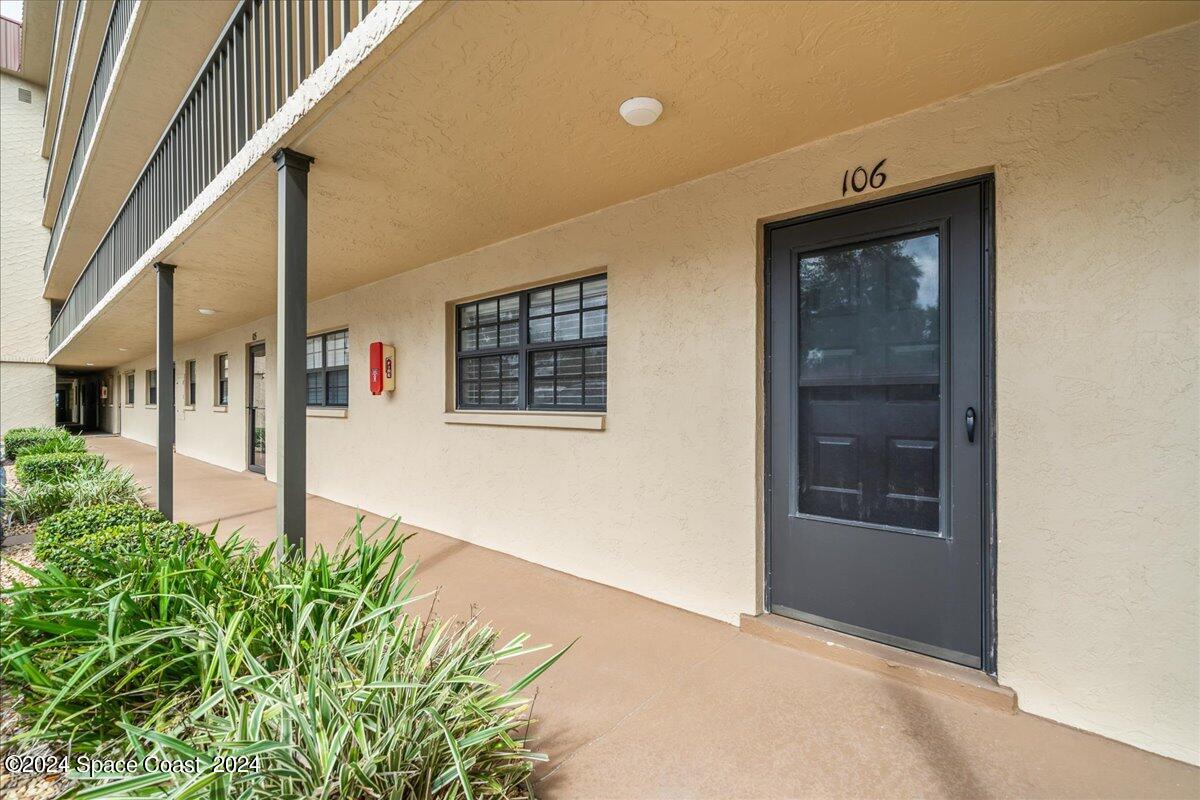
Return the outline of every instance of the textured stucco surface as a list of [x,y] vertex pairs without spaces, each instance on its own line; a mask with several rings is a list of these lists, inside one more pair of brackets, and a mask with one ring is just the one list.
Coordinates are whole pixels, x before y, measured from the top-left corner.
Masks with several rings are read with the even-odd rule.
[[53,400],[55,387],[55,373],[53,368],[43,364],[8,362],[0,362],[0,432],[16,427],[54,425],[55,417]]
[[[42,265],[50,234],[40,224],[41,189],[47,163],[40,155],[42,113],[46,104],[44,89],[8,74],[0,74],[0,431],[16,426],[53,423],[53,394],[54,368],[45,364],[50,304],[41,297]],[[18,89],[30,91],[31,103],[18,100]]]
[[[759,233],[761,221],[839,204],[842,169],[888,157],[889,192],[991,169],[996,175],[996,244],[999,680],[1017,690],[1023,709],[1190,762],[1200,762],[1200,658],[1197,583],[1198,517],[1197,500],[1198,203],[1197,144],[1200,139],[1200,28],[1192,25],[821,141],[322,300],[310,308],[310,330],[351,327],[351,401],[347,419],[309,419],[309,491],[731,622],[759,607],[761,531],[759,512],[761,358]],[[610,285],[609,408],[604,432],[451,425],[443,421],[447,400],[446,303],[591,269],[608,271]],[[269,341],[275,326],[268,318],[177,347],[177,361],[198,358],[200,400],[196,411],[179,411],[178,450],[227,466],[245,467],[245,348],[254,332]],[[389,398],[367,392],[367,344],[376,339],[397,346],[398,390]],[[145,408],[141,384],[149,359],[137,360],[137,404],[122,411],[124,435],[152,442],[154,412]],[[212,355],[223,350],[232,354],[230,409],[222,414],[211,411]]]
[[[205,281],[177,281],[177,303],[223,309],[215,319],[182,315],[175,321],[180,338],[196,338],[273,313],[275,240],[274,148],[285,145],[314,156],[321,165],[310,182],[309,292],[319,299],[719,171],[1200,18],[1200,3],[1004,2],[677,3],[673,2],[459,3],[429,1],[380,3],[103,300],[116,313],[89,318],[54,356],[59,365],[117,364],[108,340],[122,337],[136,356],[153,349],[153,325],[140,310],[154,301],[150,265],[160,259],[203,274]],[[623,98],[648,91],[665,101],[668,112],[652,127],[632,129],[614,112]]]

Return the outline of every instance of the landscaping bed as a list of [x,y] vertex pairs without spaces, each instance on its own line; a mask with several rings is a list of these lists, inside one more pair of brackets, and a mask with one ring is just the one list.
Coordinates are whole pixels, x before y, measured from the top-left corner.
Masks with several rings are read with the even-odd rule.
[[[530,706],[524,690],[565,653],[560,649],[510,686],[496,684],[497,665],[535,652],[521,635],[506,642],[488,625],[412,614],[414,567],[404,561],[404,537],[393,523],[367,533],[356,524],[336,552],[263,551],[254,542],[168,521],[140,502],[142,489],[61,435],[24,433],[16,439],[18,482],[3,513],[35,527],[34,540],[7,547],[0,602],[0,674],[5,690],[0,746],[7,753],[57,753],[69,741],[71,766],[80,757],[132,760],[141,768],[102,776],[70,775],[86,797],[397,798],[419,797],[532,798],[532,766],[545,757],[529,749]],[[0,774],[0,790],[7,797],[51,797],[73,785],[68,778]],[[163,771],[148,764],[192,764],[191,770]]]
[[[54,749],[51,744],[41,743],[25,747],[9,745],[18,734],[28,730],[28,725],[17,712],[18,698],[6,683],[0,686],[0,795],[8,800],[52,800],[69,790],[73,784],[57,775],[19,774],[10,773],[4,763],[4,757],[12,753],[40,757],[53,755]],[[41,565],[33,554],[33,545],[30,541],[25,543],[0,545],[0,591],[7,592],[19,579],[28,583],[32,580],[17,567],[17,563],[37,568]]]
[[[32,536],[36,526],[36,520],[25,522],[10,521],[2,519],[4,510],[0,509],[0,542],[7,541],[32,541]],[[11,461],[3,463],[5,481],[6,495],[10,495],[15,492],[19,492],[21,487]]]

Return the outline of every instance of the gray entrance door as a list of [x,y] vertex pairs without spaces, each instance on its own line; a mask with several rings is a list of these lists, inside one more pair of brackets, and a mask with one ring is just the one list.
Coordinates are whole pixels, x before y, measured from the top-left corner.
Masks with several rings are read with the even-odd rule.
[[262,343],[249,347],[248,380],[247,386],[249,441],[248,467],[250,471],[265,473],[266,459],[265,441],[266,429],[266,346]]
[[975,667],[982,667],[984,618],[984,472],[987,419],[983,385],[983,214],[986,186],[976,183],[852,210],[773,225],[767,231],[769,341],[768,474],[768,600],[772,612]]

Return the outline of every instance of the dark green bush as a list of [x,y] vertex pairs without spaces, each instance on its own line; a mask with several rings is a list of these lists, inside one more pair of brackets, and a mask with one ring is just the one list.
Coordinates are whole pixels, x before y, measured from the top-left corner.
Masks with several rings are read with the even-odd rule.
[[35,446],[53,442],[66,441],[71,442],[78,441],[82,450],[82,438],[73,436],[64,430],[51,427],[23,427],[11,429],[4,433],[3,443],[5,456],[14,460]]
[[23,447],[20,452],[21,456],[26,456],[38,454],[59,453],[84,453],[86,448],[83,437],[70,434],[64,431],[58,431],[59,435],[51,436]]
[[145,559],[152,559],[176,552],[193,538],[203,536],[199,529],[186,523],[161,522],[153,523],[138,522],[133,524],[121,524],[84,535],[63,548],[56,556],[56,565],[66,574],[80,578],[105,572],[112,563],[136,554]]
[[3,448],[5,457],[15,459],[20,453],[21,449],[34,441],[40,441],[53,429],[28,427],[11,428],[3,434]]
[[41,482],[56,482],[73,475],[88,466],[104,467],[105,458],[100,454],[80,452],[52,452],[41,454],[23,454],[17,459],[16,474],[21,483],[26,486]]
[[166,521],[164,516],[157,510],[129,503],[88,506],[70,509],[51,515],[40,523],[35,533],[34,547],[35,555],[43,561],[58,564],[60,560],[74,558],[70,549],[79,539],[117,526],[160,523]]

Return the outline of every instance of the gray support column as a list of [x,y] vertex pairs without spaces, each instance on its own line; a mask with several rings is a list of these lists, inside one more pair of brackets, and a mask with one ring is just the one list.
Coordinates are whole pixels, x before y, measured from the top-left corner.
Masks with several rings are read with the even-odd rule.
[[276,376],[277,396],[275,436],[277,499],[277,539],[305,552],[306,530],[306,367],[305,355],[307,330],[307,183],[311,157],[282,148],[273,157],[278,176],[277,245],[277,297]]
[[157,276],[156,353],[157,387],[157,437],[156,444],[158,509],[168,519],[173,519],[173,446],[175,439],[175,390],[173,376],[173,278],[176,266],[159,262],[155,264]]

